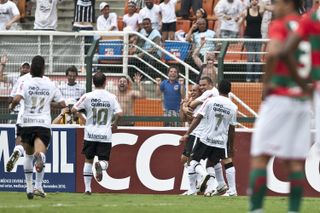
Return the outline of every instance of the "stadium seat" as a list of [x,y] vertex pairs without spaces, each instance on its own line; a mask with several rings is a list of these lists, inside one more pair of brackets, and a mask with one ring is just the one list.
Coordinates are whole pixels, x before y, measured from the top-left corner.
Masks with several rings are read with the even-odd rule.
[[[163,116],[162,100],[148,99],[136,99],[134,102],[134,115],[137,116]],[[163,126],[163,122],[135,122],[135,126]]]
[[[229,46],[226,54],[224,59],[225,61],[236,62],[243,61],[247,61],[247,55],[241,52],[245,51],[244,50],[244,46],[243,43],[236,43],[234,44],[229,44]],[[227,53],[229,52],[240,52],[238,53]]]
[[208,20],[208,29],[213,30],[214,32],[215,20]]
[[[190,51],[191,45],[192,44],[188,42],[178,41],[173,41],[167,40],[166,42],[165,40],[164,46],[165,50],[166,50],[174,55],[180,59],[184,61],[187,58]],[[165,60],[169,63],[176,63],[176,61],[172,58],[166,55],[165,58]]]
[[121,63],[122,59],[122,57],[120,56],[113,56],[116,55],[122,55],[123,49],[123,41],[121,40],[100,40],[99,43],[98,52],[100,56],[99,57],[99,63]]

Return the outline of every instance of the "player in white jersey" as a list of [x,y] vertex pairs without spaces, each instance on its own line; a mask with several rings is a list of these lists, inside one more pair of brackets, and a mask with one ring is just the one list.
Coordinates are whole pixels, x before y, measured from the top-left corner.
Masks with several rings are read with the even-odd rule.
[[[20,118],[23,111],[21,105],[23,105],[23,100],[21,100],[19,104],[9,113],[12,114],[18,115],[18,117],[16,121],[16,130],[15,128],[16,135],[15,146],[12,154],[11,154],[9,159],[6,165],[6,169],[9,173],[14,168],[15,164],[19,158],[19,157],[23,156],[24,150],[23,145],[21,139],[21,128],[19,120],[19,112],[20,114]],[[16,94],[17,90],[22,78],[27,74],[29,75],[30,69],[30,64],[27,62],[23,62],[20,67],[20,76],[15,82],[11,91],[9,99],[9,101],[10,105],[12,101]],[[7,58],[6,54],[4,57]]]
[[[51,102],[54,101],[58,103],[57,105],[61,107],[65,107],[65,103],[60,91],[54,84],[54,83],[46,78],[43,78],[45,66],[45,62],[42,56],[36,56],[32,59],[31,72],[32,78],[27,80],[20,84],[20,85],[10,107],[12,110],[23,98],[24,104],[21,124],[22,128],[21,135],[25,151],[25,156],[24,169],[26,180],[27,189],[26,190],[28,199],[33,199],[34,194],[33,179],[33,166],[35,166],[37,179],[35,188],[43,193],[42,182],[44,174],[44,165],[46,161],[45,152],[46,154],[51,137],[51,131],[50,127],[51,121]],[[33,161],[35,158],[35,165],[33,165]]]
[[[215,179],[218,181],[217,192],[222,193],[223,193],[227,190],[227,186],[224,179],[222,167],[221,163],[217,163],[215,166],[210,160],[207,160],[206,170],[211,177],[215,177],[215,178],[210,178],[208,181],[208,189],[207,187],[206,191],[215,189]],[[199,82],[200,90],[202,91],[202,95],[190,104],[190,107],[195,109],[197,107],[201,106],[208,98],[217,96],[220,94],[219,93],[215,86],[213,81],[210,77],[206,76],[201,78]],[[207,192],[204,193],[207,194]]]
[[[107,169],[112,145],[112,131],[116,130],[122,111],[115,95],[105,90],[106,82],[106,76],[101,72],[96,72],[93,77],[93,83],[95,86],[95,90],[91,92],[84,94],[77,103],[73,106],[72,111],[74,113],[80,110],[86,110],[87,116],[85,127],[84,144],[82,152],[85,156],[85,160],[83,172],[85,187],[85,194],[90,195],[91,191],[92,169],[94,157],[97,156],[99,161],[95,163],[96,174],[95,177],[97,181],[101,181],[103,176],[102,172]],[[114,115],[114,123],[111,122]]]
[[85,92],[85,91],[84,87],[80,84],[77,83],[76,80],[78,76],[78,71],[76,67],[74,66],[70,66],[72,67],[68,67],[65,73],[67,77],[68,83],[60,86],[59,88],[63,96],[66,100],[70,100],[69,99],[75,102],[79,100],[79,99]]
[[[230,195],[236,195],[235,180],[235,170],[232,164],[224,160],[229,158],[228,153],[228,147],[230,143],[233,143],[235,127],[236,123],[237,107],[228,97],[228,94],[231,90],[231,86],[230,81],[222,80],[219,85],[220,96],[207,99],[199,110],[196,118],[194,119],[185,135],[181,139],[181,141],[186,141],[203,119],[206,119],[208,123],[204,127],[201,133],[200,139],[194,148],[191,155],[190,170],[198,173],[200,160],[206,158],[215,164],[221,160],[225,163],[226,172],[230,190]],[[201,187],[206,187],[202,185]]]

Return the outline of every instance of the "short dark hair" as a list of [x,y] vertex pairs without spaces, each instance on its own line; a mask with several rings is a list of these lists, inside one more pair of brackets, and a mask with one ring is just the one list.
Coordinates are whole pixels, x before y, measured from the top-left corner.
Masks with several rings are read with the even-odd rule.
[[302,4],[303,6],[303,1],[301,0],[285,0],[283,1],[287,3],[292,2],[294,6],[294,10],[298,13],[302,13],[300,12],[304,9],[303,8]]
[[102,87],[106,80],[106,77],[104,73],[100,71],[98,71],[94,74],[93,79],[93,83],[95,86],[96,87]]
[[43,57],[39,55],[35,56],[34,56],[32,60],[31,66],[31,70],[30,72],[33,77],[42,77],[44,74],[45,65],[45,61]]
[[218,90],[220,94],[227,95],[231,92],[231,85],[230,81],[224,79],[222,80],[221,80],[218,86]]
[[178,67],[174,65],[172,65],[168,67],[167,72],[170,73],[168,72],[172,69],[176,69],[178,75],[180,71]]
[[202,76],[200,80],[205,80],[210,84],[212,85],[213,84],[213,80],[209,77],[208,76],[204,76],[203,78]]
[[76,74],[76,76],[78,76],[78,72],[77,68],[73,65],[74,66],[71,66],[67,68],[65,73],[67,77],[68,75],[68,73],[71,72],[75,72]]
[[146,17],[145,19],[144,17],[142,21],[150,21],[148,22],[152,23],[150,18]]

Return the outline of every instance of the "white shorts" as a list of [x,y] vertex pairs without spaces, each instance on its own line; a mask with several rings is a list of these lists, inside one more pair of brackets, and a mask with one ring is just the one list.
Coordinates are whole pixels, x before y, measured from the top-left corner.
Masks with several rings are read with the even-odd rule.
[[303,101],[283,96],[277,96],[273,95],[266,98],[266,99],[262,104],[260,109],[259,116],[255,124],[255,129],[252,136],[251,153],[252,156],[266,155],[279,157],[285,159],[304,159],[306,156],[311,146],[310,126],[311,114],[311,106],[310,101]]
[[316,139],[316,143],[319,143],[320,145],[320,90],[315,90],[314,95],[314,107],[315,117],[315,121],[316,135],[315,133]]

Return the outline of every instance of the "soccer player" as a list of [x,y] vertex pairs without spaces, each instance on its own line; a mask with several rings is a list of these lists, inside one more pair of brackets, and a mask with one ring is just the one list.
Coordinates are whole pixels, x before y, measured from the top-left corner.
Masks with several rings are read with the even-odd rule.
[[35,166],[37,179],[36,186],[37,190],[42,193],[42,197],[45,197],[42,187],[42,182],[44,174],[44,167],[46,160],[45,154],[51,139],[51,131],[50,127],[51,121],[51,114],[50,105],[52,101],[57,102],[59,107],[65,107],[65,103],[59,90],[53,82],[43,77],[44,74],[45,64],[44,58],[40,56],[36,56],[32,59],[31,72],[32,78],[25,81],[19,86],[17,93],[12,102],[9,109],[13,109],[23,98],[24,104],[21,127],[22,125],[21,136],[25,151],[25,156],[24,169],[27,188],[26,190],[28,199],[33,199],[34,195],[33,180],[32,181],[33,171],[33,161],[35,158]]
[[[206,122],[201,132],[199,141],[195,146],[191,155],[191,159],[189,168],[189,173],[196,172],[202,175],[206,173],[202,172],[202,168],[199,163],[201,159],[205,159],[208,158],[211,162],[218,163],[220,159],[224,160],[228,159],[228,144],[233,143],[235,126],[236,124],[237,106],[228,98],[228,94],[231,90],[231,83],[226,80],[222,80],[219,85],[219,96],[210,98],[205,101],[199,110],[197,115],[192,122],[187,132],[180,140],[182,142],[187,141],[193,131],[198,127],[201,122]],[[230,178],[232,176],[227,176],[230,189],[230,195],[236,195],[235,182],[234,177]],[[208,181],[210,176],[207,176],[204,182],[200,187],[200,191],[204,191],[206,182]],[[228,169],[234,170],[233,164]],[[229,162],[223,162],[226,164]]]
[[304,15],[300,21],[299,26],[296,31],[294,31],[288,39],[281,55],[286,57],[289,66],[295,73],[297,68],[294,65],[293,57],[292,53],[298,48],[300,43],[305,40],[309,41],[311,45],[311,71],[310,76],[314,84],[315,91],[314,94],[314,102],[316,131],[316,142],[320,145],[320,49],[319,45],[320,41],[320,15],[319,0],[314,0],[314,5],[318,5],[308,14]]
[[[92,169],[94,157],[97,156],[99,161],[95,163],[96,176],[95,177],[98,182],[102,181],[104,171],[108,168],[109,162],[108,164],[112,145],[112,133],[117,127],[122,111],[115,95],[105,90],[106,82],[106,76],[101,72],[96,72],[93,77],[93,83],[95,87],[94,91],[84,94],[76,104],[72,107],[72,114],[83,109],[87,112],[87,117],[85,127],[84,143],[82,152],[85,156],[85,161],[83,169],[83,173],[85,186],[85,194],[90,196],[91,192]],[[114,123],[111,122],[114,115]]]
[[[214,165],[213,164],[210,160],[207,160],[207,163],[206,168],[209,175],[214,178],[210,178],[208,181],[208,186],[206,189],[205,195],[209,194],[211,195],[224,194],[228,188],[225,182],[221,163],[218,163]],[[208,98],[218,96],[219,94],[218,90],[216,89],[214,81],[210,77],[206,76],[200,78],[199,85],[202,95],[190,103],[190,108],[196,109],[194,108],[201,106]],[[218,182],[218,185],[216,189],[215,187],[215,180],[215,177]]]
[[250,203],[250,212],[263,212],[263,202],[267,188],[266,184],[267,178],[266,167],[271,157],[275,156],[283,160],[284,164],[284,168],[288,173],[288,178],[290,182],[289,207],[287,212],[299,212],[303,192],[304,168],[304,160],[310,147],[310,97],[303,91],[307,91],[306,85],[296,72],[289,71],[283,62],[278,56],[283,47],[283,45],[293,27],[297,26],[299,17],[298,12],[301,6],[301,0],[276,0],[274,6],[274,13],[277,18],[271,24],[269,31],[270,42],[268,46],[269,52],[265,68],[265,75],[263,91],[264,100],[261,106],[258,119],[255,124],[255,131],[252,136],[251,153],[251,170],[249,183]]
[[[21,140],[21,116],[23,112],[23,101],[21,101],[19,105],[18,105],[12,110],[11,114],[17,114],[16,127],[16,135],[15,146],[13,152],[10,157],[6,165],[6,169],[9,173],[14,168],[15,164],[22,155],[23,157],[24,151],[23,144]],[[12,90],[10,94],[9,101],[10,105],[15,96],[19,85],[23,82],[26,77],[26,73],[27,74],[27,78],[31,78],[31,75],[29,74],[30,70],[30,64],[27,62],[23,62],[20,67],[20,76],[16,81],[13,86]]]

